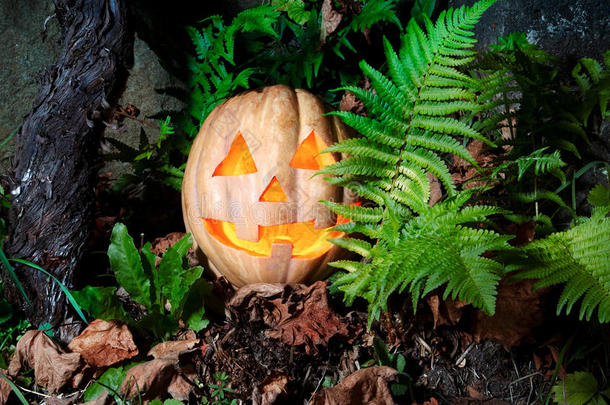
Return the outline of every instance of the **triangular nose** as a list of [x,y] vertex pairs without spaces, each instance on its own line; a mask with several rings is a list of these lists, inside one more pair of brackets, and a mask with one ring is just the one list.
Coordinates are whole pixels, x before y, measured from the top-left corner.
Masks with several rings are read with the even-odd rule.
[[265,190],[261,195],[259,199],[260,202],[287,202],[289,201],[280,184],[276,177],[274,176],[268,185]]

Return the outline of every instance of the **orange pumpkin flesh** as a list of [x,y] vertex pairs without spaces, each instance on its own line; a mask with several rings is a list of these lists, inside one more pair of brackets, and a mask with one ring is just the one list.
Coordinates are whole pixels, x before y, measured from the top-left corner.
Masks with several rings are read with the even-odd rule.
[[348,131],[337,117],[325,116],[327,109],[319,99],[303,90],[295,90],[280,85],[240,94],[217,107],[205,121],[191,149],[183,183],[183,209],[187,230],[192,233],[195,243],[207,257],[213,270],[224,276],[237,287],[252,282],[303,282],[317,280],[325,274],[328,262],[339,258],[341,250],[327,239],[342,237],[343,233],[330,230],[335,224],[347,222],[342,218],[336,218],[318,201],[323,199],[347,203],[353,202],[342,189],[324,181],[322,176],[312,177],[316,171],[339,160],[340,154],[320,153],[327,146],[347,137]]
[[[343,237],[344,233],[336,231],[331,231],[327,228],[314,229],[314,220],[307,222],[266,226],[259,226],[259,240],[255,242],[244,240],[237,237],[235,224],[229,222],[210,219],[203,219],[206,230],[222,243],[236,249],[242,250],[253,256],[270,256],[273,244],[282,243],[292,245],[292,258],[303,259],[318,257],[328,252],[333,246],[327,239]],[[344,218],[338,217],[338,223],[346,222]]]

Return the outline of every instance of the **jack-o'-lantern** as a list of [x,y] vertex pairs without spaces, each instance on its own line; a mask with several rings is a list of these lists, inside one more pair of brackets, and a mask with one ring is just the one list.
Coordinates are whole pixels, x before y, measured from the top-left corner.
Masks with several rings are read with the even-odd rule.
[[323,115],[328,111],[321,100],[304,90],[293,90],[283,84],[243,93],[224,102],[213,110],[203,124],[192,146],[186,167],[182,190],[183,213],[187,230],[193,234],[194,242],[204,253],[216,273],[223,275],[235,286],[258,282],[305,282],[317,279],[324,275],[328,262],[337,258],[341,250],[327,239],[344,236],[340,232],[329,229],[344,219],[335,217],[319,200],[350,203],[348,195],[343,189],[325,181],[322,176],[313,176],[316,171],[342,158],[339,154],[319,153],[327,146],[347,137],[348,130],[337,117]]

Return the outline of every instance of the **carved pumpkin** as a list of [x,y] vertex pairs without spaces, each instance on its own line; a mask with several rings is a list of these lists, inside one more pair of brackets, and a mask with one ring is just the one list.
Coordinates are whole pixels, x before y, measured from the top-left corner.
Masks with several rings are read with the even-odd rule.
[[186,167],[182,191],[183,212],[187,230],[192,233],[195,243],[209,259],[212,269],[225,277],[236,286],[258,282],[306,282],[322,277],[328,262],[337,258],[340,249],[326,239],[344,236],[340,232],[328,230],[339,221],[319,200],[348,202],[343,189],[328,183],[321,176],[311,177],[317,170],[340,159],[338,154],[319,154],[325,147],[347,137],[347,129],[336,116],[323,116],[327,111],[320,100],[308,92],[278,85],[240,94],[216,107],[204,122],[192,146]]

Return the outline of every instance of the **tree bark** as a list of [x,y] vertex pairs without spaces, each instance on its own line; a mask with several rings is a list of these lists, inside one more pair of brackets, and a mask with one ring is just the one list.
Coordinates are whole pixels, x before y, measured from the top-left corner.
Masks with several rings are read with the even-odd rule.
[[[43,71],[39,93],[17,136],[13,170],[12,204],[9,214],[9,240],[6,246],[7,256],[32,261],[50,272],[69,288],[73,286],[74,276],[83,258],[92,227],[94,208],[94,189],[100,162],[99,146],[104,127],[103,122],[111,112],[109,106],[117,99],[124,87],[129,68],[133,62],[133,34],[127,24],[127,11],[123,0],[54,0],[57,16],[62,26],[64,46],[58,62]],[[14,262],[16,272],[32,303],[29,307],[4,270],[5,290],[8,299],[25,311],[32,323],[37,326],[47,322],[56,327],[70,318],[65,296],[58,285],[42,273]]]

